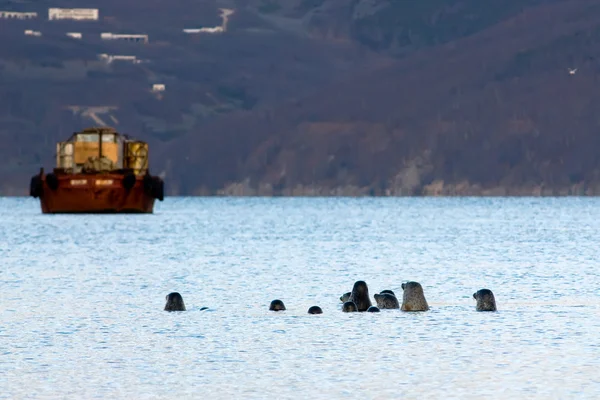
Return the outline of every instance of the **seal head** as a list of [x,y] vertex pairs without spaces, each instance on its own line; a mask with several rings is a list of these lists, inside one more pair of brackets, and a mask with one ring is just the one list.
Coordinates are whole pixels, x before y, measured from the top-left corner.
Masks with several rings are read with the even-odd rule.
[[182,296],[177,292],[171,292],[173,293],[169,293],[166,297],[166,304],[164,310],[167,311],[186,311],[185,305]]
[[345,312],[357,312],[358,310],[358,309],[355,303],[351,301],[346,301],[342,306],[342,311]]
[[401,308],[402,311],[426,311],[430,309],[424,295],[424,293],[421,284],[417,282],[410,281],[402,284],[403,294],[403,300]]
[[355,303],[357,307],[359,312],[366,311],[372,304],[370,300],[369,295],[367,284],[363,281],[358,281],[354,284],[349,301],[351,301]]
[[370,306],[367,310],[367,312],[380,312],[380,309],[376,306]]
[[277,300],[273,300],[270,304],[269,310],[272,311],[282,311],[286,310],[286,308],[284,304],[281,300],[275,299]]
[[379,294],[374,294],[375,300],[379,309],[399,309],[400,305],[398,299],[394,295],[387,293]]
[[318,306],[311,306],[308,310],[308,314],[321,314],[323,313],[322,309]]
[[340,298],[340,301],[343,303],[348,301],[350,299],[351,293],[352,292],[346,292],[348,293],[344,293]]
[[487,289],[482,289],[473,294],[473,298],[477,301],[476,306],[476,311],[497,311],[497,309],[494,295],[491,290]]
[[386,293],[390,294],[394,296],[396,296],[394,292],[391,290],[383,290],[379,293],[381,294],[385,294]]

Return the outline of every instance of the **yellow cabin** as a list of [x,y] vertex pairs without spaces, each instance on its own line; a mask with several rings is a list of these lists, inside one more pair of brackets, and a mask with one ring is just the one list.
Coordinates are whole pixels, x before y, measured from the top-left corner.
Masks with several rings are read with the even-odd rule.
[[145,175],[148,169],[148,144],[142,141],[130,139],[127,135],[121,134],[109,127],[93,127],[75,133],[66,141],[57,143],[56,162],[57,168],[69,173],[87,173],[109,172],[130,169],[137,175]]

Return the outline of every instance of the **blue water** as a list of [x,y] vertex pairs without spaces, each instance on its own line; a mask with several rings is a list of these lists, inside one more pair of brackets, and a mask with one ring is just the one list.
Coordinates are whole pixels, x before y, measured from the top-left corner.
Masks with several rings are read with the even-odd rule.
[[[370,399],[405,398],[597,398],[600,394],[600,250],[600,198],[534,199],[285,199],[169,198],[155,206],[154,215],[42,215],[37,201],[30,198],[0,198],[0,398],[100,398],[123,399],[185,398]],[[401,283],[412,279],[422,284],[432,310],[420,314],[385,309],[380,313],[342,313],[339,297],[359,279],[367,281],[371,294],[390,288],[401,296]],[[483,287],[495,291],[498,313],[476,313],[472,294]],[[179,290],[189,311],[181,313],[164,313],[165,294]],[[286,302],[287,312],[268,312],[269,301],[278,298]],[[319,304],[325,314],[307,315],[308,307]]]

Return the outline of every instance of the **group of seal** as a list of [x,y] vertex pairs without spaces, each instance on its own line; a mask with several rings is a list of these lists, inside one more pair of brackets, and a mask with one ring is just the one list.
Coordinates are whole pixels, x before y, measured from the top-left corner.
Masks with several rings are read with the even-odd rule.
[[378,312],[382,309],[400,309],[403,311],[427,311],[429,307],[425,298],[421,285],[417,282],[408,282],[402,284],[403,294],[403,300],[401,306],[395,294],[392,290],[383,290],[379,293],[373,295],[377,306],[373,306],[369,297],[368,286],[364,281],[357,281],[354,285],[352,291],[344,294],[339,298],[343,302],[342,311],[347,312],[361,311],[374,312]]
[[[429,306],[426,300],[422,286],[419,282],[410,281],[402,284],[401,287],[403,291],[402,304],[400,304],[394,292],[390,290],[383,290],[379,293],[374,295],[377,306],[372,306],[369,297],[367,284],[363,281],[357,281],[354,285],[353,290],[342,295],[339,300],[343,303],[341,311],[348,312],[362,311],[373,312],[377,312],[381,309],[397,309],[408,312],[417,312],[429,310]],[[477,301],[476,307],[476,311],[497,311],[495,299],[491,290],[487,289],[482,289],[473,294],[473,298]]]
[[[392,290],[383,290],[379,293],[373,295],[377,306],[373,306],[370,299],[367,283],[363,281],[356,281],[351,292],[344,293],[340,298],[343,312],[380,312],[381,309],[399,309],[402,311],[410,312],[429,311],[429,306],[426,300],[422,286],[419,282],[410,281],[402,284],[401,287],[403,291],[402,303],[401,306],[395,294]],[[473,297],[476,301],[476,311],[497,311],[494,294],[488,289],[481,289],[473,294]],[[183,299],[180,293],[176,292],[171,292],[166,297],[165,311],[185,311],[186,309]],[[286,308],[282,300],[277,299],[270,302],[269,311],[285,311]],[[308,310],[308,314],[322,314],[323,312],[319,306],[311,306]],[[208,309],[204,306],[201,310]]]

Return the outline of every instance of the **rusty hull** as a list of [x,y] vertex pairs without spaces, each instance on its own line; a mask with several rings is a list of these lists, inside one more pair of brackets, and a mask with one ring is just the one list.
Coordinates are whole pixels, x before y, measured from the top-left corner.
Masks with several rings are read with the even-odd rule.
[[58,183],[56,190],[51,189],[45,179],[43,179],[40,201],[43,213],[152,213],[155,199],[144,190],[143,178],[137,175],[135,183],[131,189],[126,190],[122,184],[123,174],[108,174],[73,174],[57,175]]

